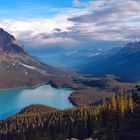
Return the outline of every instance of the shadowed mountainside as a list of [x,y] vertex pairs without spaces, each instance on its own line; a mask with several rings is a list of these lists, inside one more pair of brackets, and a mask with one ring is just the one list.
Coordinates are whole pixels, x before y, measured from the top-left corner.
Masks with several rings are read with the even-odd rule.
[[93,58],[90,62],[83,66],[79,67],[79,72],[86,75],[96,76],[100,76],[108,74],[112,74],[118,77],[120,77],[120,80],[125,81],[131,81],[131,82],[140,80],[140,72],[139,74],[140,68],[140,41],[134,41],[136,42],[132,42],[117,48],[112,49],[104,54]]
[[44,83],[46,82],[47,83],[51,80],[49,79],[54,79],[54,77],[60,77],[60,79],[63,77],[69,77],[71,76],[67,73],[61,70],[46,64],[42,63],[38,60],[27,54],[23,48],[17,41],[14,37],[5,31],[1,28],[0,29],[0,89],[12,88],[19,87],[29,86],[33,86],[37,84]]

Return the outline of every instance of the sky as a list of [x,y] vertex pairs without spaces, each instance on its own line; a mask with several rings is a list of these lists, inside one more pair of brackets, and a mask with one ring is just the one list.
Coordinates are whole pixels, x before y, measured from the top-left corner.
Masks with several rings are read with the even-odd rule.
[[129,42],[140,39],[140,0],[21,0],[5,0],[0,3],[0,27],[4,29],[15,36],[19,42],[26,46],[33,48],[41,48],[53,46],[74,47],[85,47],[89,46],[93,47],[97,44],[102,46],[108,42],[108,44],[117,44],[124,42]]

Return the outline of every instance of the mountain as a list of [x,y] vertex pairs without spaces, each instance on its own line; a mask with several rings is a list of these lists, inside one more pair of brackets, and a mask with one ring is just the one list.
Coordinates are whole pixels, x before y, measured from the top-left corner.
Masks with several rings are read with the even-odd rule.
[[10,88],[27,86],[31,86],[45,82],[47,82],[53,77],[64,77],[64,76],[68,77],[68,74],[61,70],[53,67],[49,65],[43,63],[29,55],[17,41],[14,37],[7,32],[1,28],[0,29],[0,89]]
[[120,77],[120,80],[127,81],[139,81],[140,79],[140,72],[139,74],[140,68],[140,41],[134,41],[136,42],[132,42],[117,48],[112,49],[103,55],[97,56],[99,57],[94,57],[92,61],[83,66],[79,67],[79,72],[86,75],[99,76],[109,74],[116,75],[114,76]]
[[101,54],[106,51],[107,51],[107,49],[102,47],[98,48],[85,48],[83,47],[79,48],[75,47],[69,48],[66,47],[64,48],[60,46],[55,46],[57,47],[52,46],[54,47],[48,47],[40,50],[36,49],[29,50],[31,54],[39,57],[39,59],[45,63],[59,67],[63,68],[72,69],[76,69],[74,68],[84,63],[86,64],[87,61],[90,61],[93,56],[97,56]]

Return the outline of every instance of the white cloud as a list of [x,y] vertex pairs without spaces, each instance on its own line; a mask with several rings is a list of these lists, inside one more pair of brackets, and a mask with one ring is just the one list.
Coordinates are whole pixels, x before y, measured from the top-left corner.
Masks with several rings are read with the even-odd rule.
[[[58,28],[62,30],[63,31],[67,31],[69,27],[70,27],[74,24],[72,23],[67,21],[67,17],[61,16],[50,19],[36,19],[20,20],[8,19],[0,21],[0,26],[10,33],[14,35],[18,40],[21,40],[27,42],[27,41],[31,43],[33,41],[35,41],[32,43],[37,42],[36,45],[48,43],[50,44],[51,42],[54,43],[63,42],[63,40],[59,38],[55,39],[57,38],[46,39],[36,38],[36,37],[41,35],[39,34],[46,34],[51,35],[54,31],[55,28]],[[65,39],[64,42],[66,42]]]
[[[52,44],[62,45],[65,46],[69,44],[70,46],[75,44],[75,45],[79,43],[79,41],[74,39],[74,38],[66,36],[61,37],[57,36],[56,38],[55,33],[58,32],[60,29],[60,32],[68,32],[70,27],[74,26],[74,23],[70,21],[68,21],[68,18],[78,16],[89,13],[83,9],[71,8],[61,8],[59,9],[55,9],[57,12],[55,16],[48,18],[34,18],[28,19],[30,18],[24,19],[6,19],[0,20],[0,27],[4,28],[7,31],[15,36],[16,38],[17,39],[24,43],[34,47],[46,46]],[[42,34],[49,37],[42,38]],[[59,29],[58,31],[55,29]]]
[[85,8],[89,8],[91,10],[92,7],[92,13],[90,14],[83,14],[82,16],[78,16],[74,18],[70,18],[69,20],[75,22],[75,27],[72,29],[76,29],[80,32],[81,36],[82,34],[86,34],[89,39],[93,40],[97,40],[116,41],[129,40],[129,41],[140,38],[140,34],[138,35],[137,31],[140,30],[140,1],[134,0],[107,0],[98,0],[94,1],[91,1],[87,2]]
[[78,0],[73,0],[73,5],[77,7],[85,7],[86,6],[86,2],[82,2]]
[[14,35],[18,40],[22,40],[26,44],[30,43],[30,46],[46,46],[52,44],[67,46],[78,45],[83,43],[85,44],[90,42],[99,41],[122,41],[127,40],[131,41],[140,38],[140,34],[138,32],[140,29],[140,1],[136,0],[91,0],[87,2],[83,2],[79,0],[74,0],[73,2],[74,8],[65,8],[55,9],[56,13],[53,17],[49,18],[41,17],[43,18],[34,18],[21,20],[19,19],[5,19],[0,21],[0,26],[6,30]]

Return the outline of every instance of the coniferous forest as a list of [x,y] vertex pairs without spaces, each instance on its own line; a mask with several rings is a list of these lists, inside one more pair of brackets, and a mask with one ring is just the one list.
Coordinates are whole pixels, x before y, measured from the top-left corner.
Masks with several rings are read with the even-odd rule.
[[79,140],[83,140],[87,138],[90,138],[98,140],[124,140],[126,136],[128,140],[130,139],[127,136],[127,132],[124,131],[126,126],[125,124],[128,118],[134,115],[138,107],[138,99],[136,96],[129,94],[123,93],[119,95],[112,95],[111,99],[106,100],[102,105],[87,107],[83,108],[79,108],[64,110],[58,110],[54,108],[48,107],[41,105],[33,105],[25,108],[18,114],[10,118],[5,121],[0,122],[0,139],[3,140],[64,140],[68,139],[75,138]]

